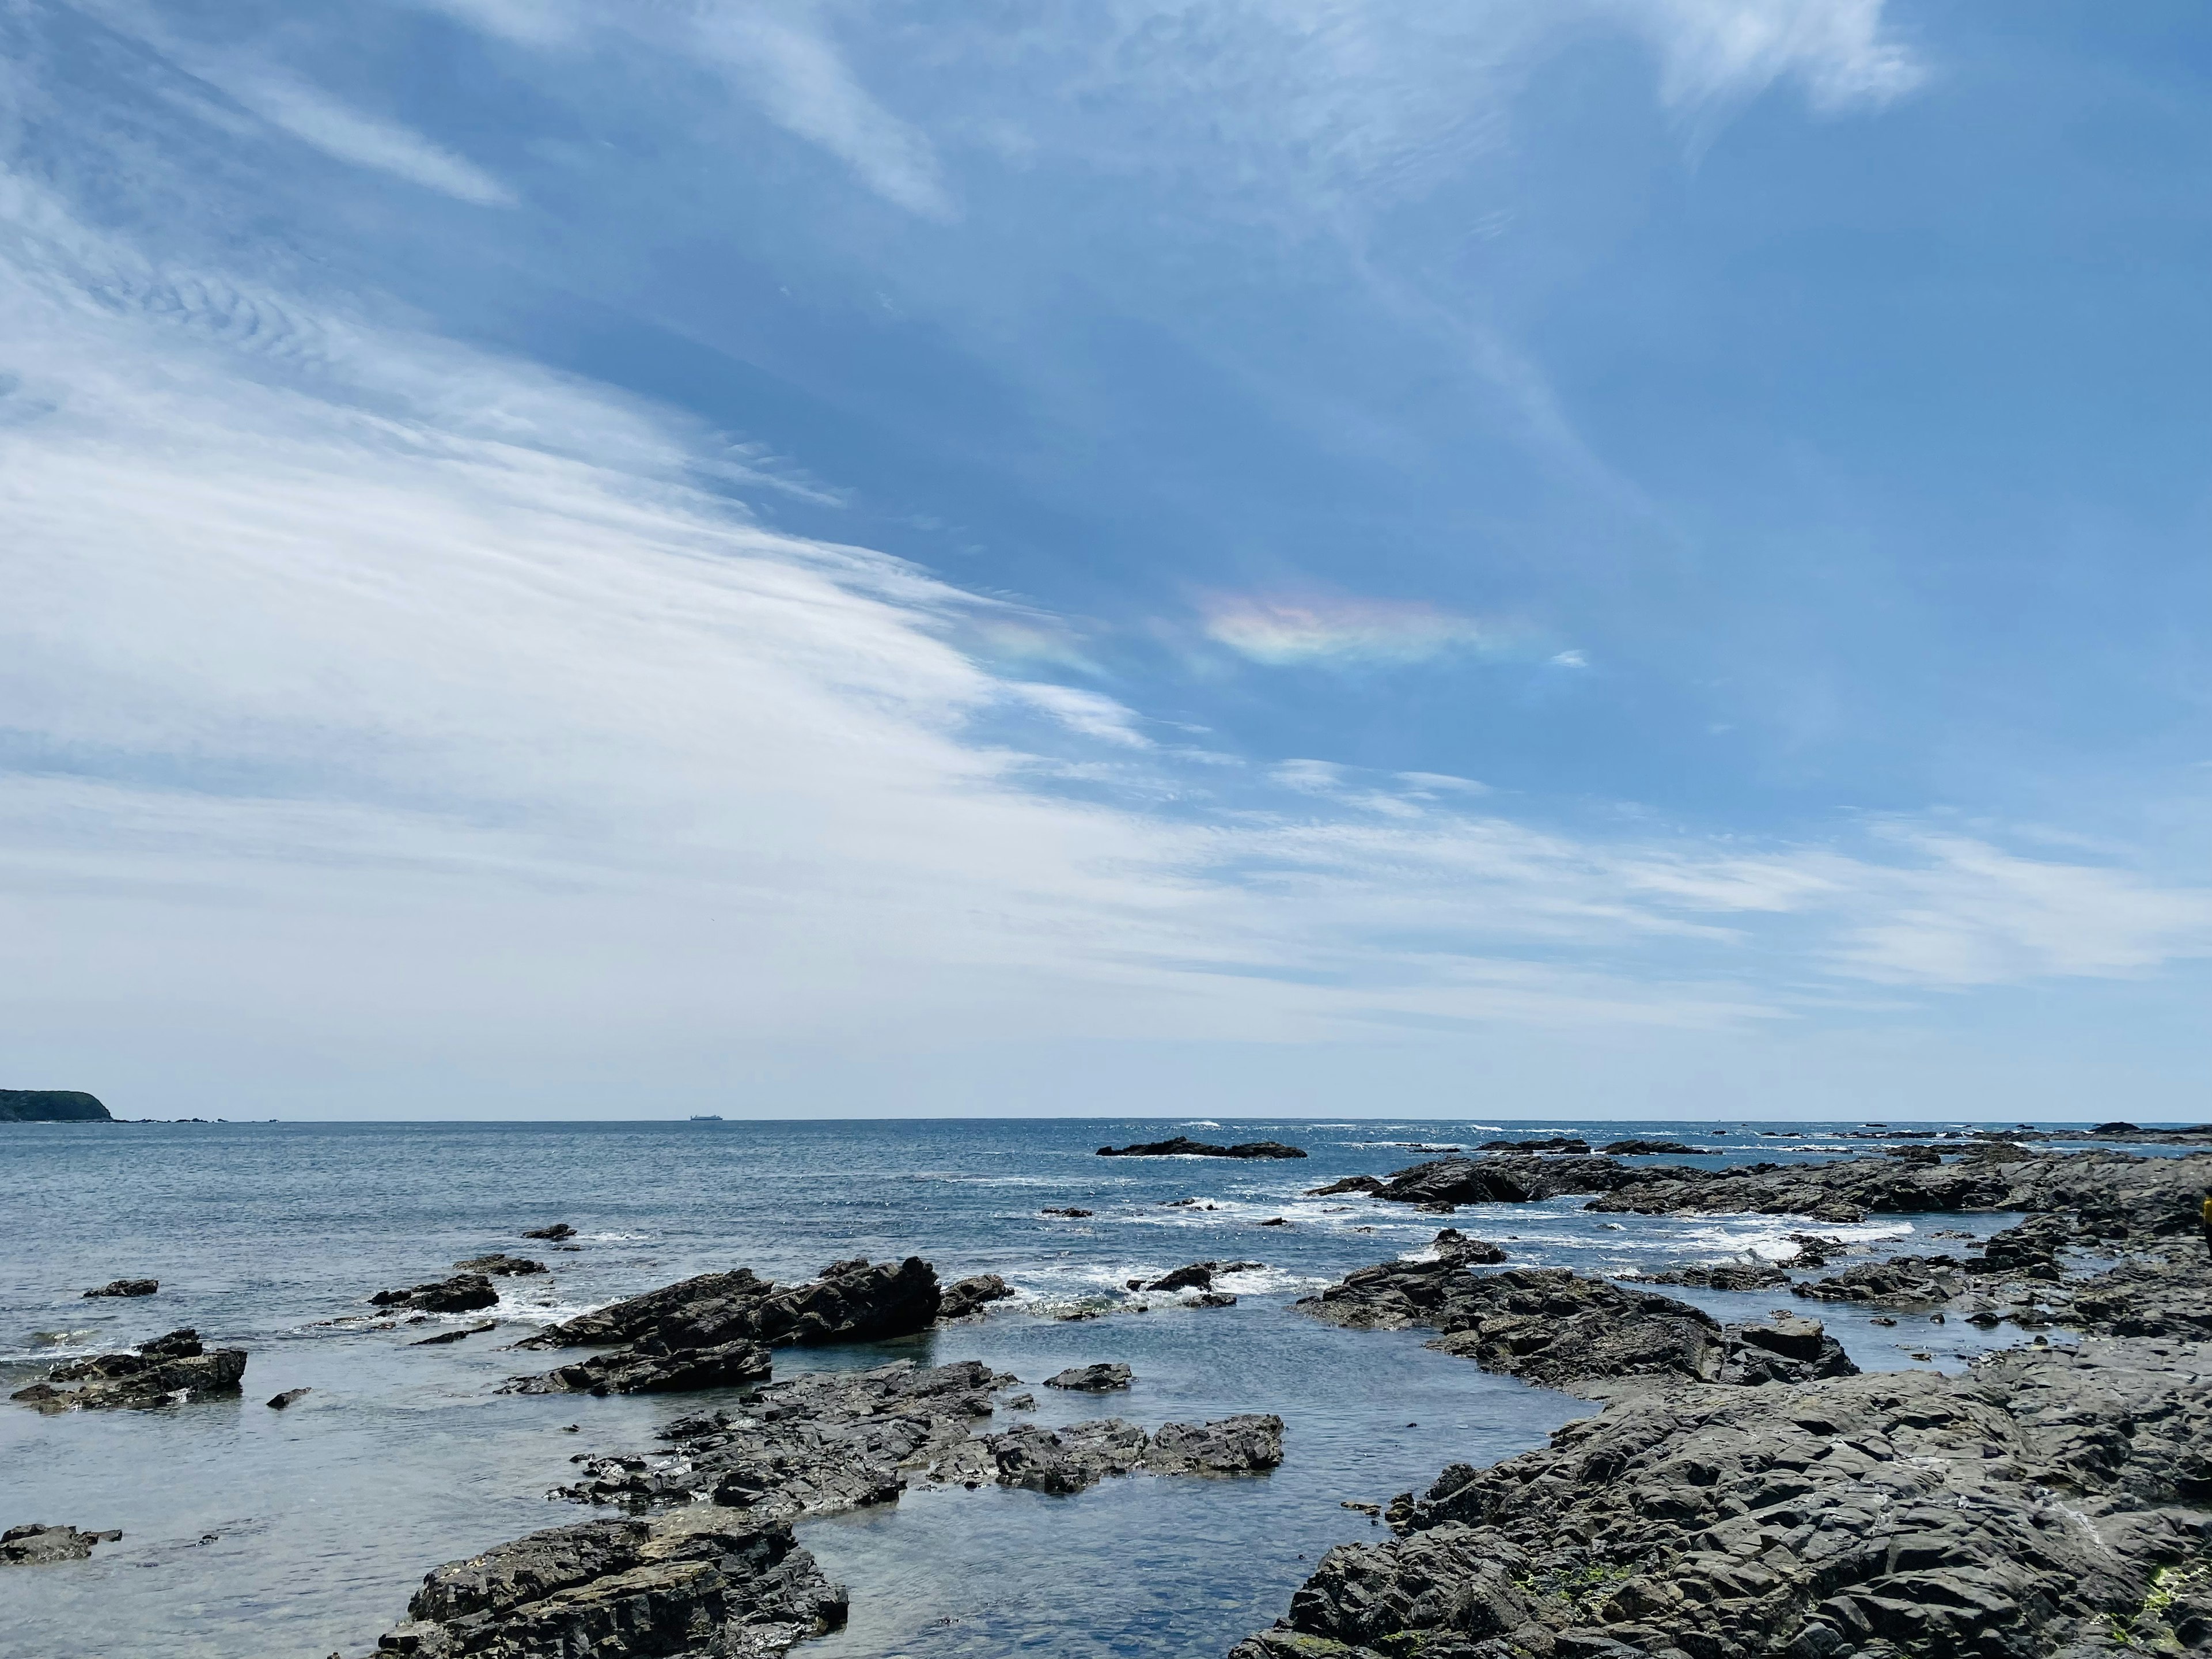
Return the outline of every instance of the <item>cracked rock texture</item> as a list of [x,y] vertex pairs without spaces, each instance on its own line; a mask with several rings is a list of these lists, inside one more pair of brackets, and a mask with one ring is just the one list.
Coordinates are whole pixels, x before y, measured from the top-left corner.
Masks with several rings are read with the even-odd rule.
[[769,1375],[769,1347],[877,1340],[915,1334],[937,1320],[944,1301],[931,1263],[913,1256],[902,1262],[872,1264],[862,1258],[831,1263],[815,1281],[781,1287],[744,1268],[695,1277],[549,1328],[516,1345],[527,1349],[598,1345],[617,1351],[560,1367],[540,1376],[512,1379],[504,1389],[519,1393],[594,1393],[674,1392],[742,1384]]
[[2138,1650],[2197,1650],[2212,1644],[2212,1577],[2202,1566],[2212,1514],[2212,1357],[2203,1346],[2091,1340],[2076,1350],[2025,1350],[1989,1357],[1959,1378],[1920,1372],[1844,1377],[1785,1389],[1676,1388],[1639,1395],[1559,1431],[1549,1447],[1480,1471],[1455,1465],[1419,1498],[1402,1494],[1389,1508],[1394,1541],[1333,1549],[1276,1627],[1239,1645],[1233,1659],[1733,1659],[1741,1655],[2034,1658],[2114,1651],[2123,1633]]
[[1767,1323],[1723,1327],[1703,1311],[1667,1297],[1580,1277],[1566,1269],[1511,1269],[1495,1273],[1474,1273],[1462,1258],[1445,1255],[1432,1261],[1386,1262],[1357,1271],[1297,1307],[1327,1322],[1356,1328],[1433,1328],[1442,1333],[1430,1346],[1474,1359],[1486,1370],[1517,1376],[1545,1386],[1583,1393],[1618,1378],[1759,1383],[1850,1374],[1856,1369],[1818,1322],[1778,1314]]
[[409,1604],[407,1620],[380,1639],[378,1652],[441,1659],[761,1659],[845,1623],[846,1592],[825,1579],[811,1554],[795,1545],[787,1523],[704,1505],[660,1520],[606,1519],[543,1531],[432,1571]]

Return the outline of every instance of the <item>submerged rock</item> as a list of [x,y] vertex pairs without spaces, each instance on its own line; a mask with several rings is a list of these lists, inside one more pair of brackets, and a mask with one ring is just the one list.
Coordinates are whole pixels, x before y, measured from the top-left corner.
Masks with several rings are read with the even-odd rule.
[[439,1346],[457,1343],[472,1335],[484,1334],[497,1328],[498,1321],[487,1321],[454,1328],[417,1340],[407,1346]]
[[1090,1218],[1095,1212],[1088,1209],[1072,1206],[1047,1206],[1040,1210],[1040,1215],[1059,1217],[1069,1218]]
[[158,1291],[159,1281],[154,1279],[117,1279],[100,1287],[86,1291],[82,1294],[85,1298],[105,1297],[138,1297],[153,1295]]
[[526,1231],[521,1236],[526,1239],[557,1243],[563,1242],[575,1236],[576,1230],[569,1224],[557,1223],[542,1228]]
[[847,1592],[824,1577],[811,1553],[796,1545],[787,1523],[708,1505],[659,1520],[605,1519],[544,1531],[432,1571],[409,1604],[407,1620],[380,1639],[379,1651],[434,1659],[553,1659],[554,1655],[644,1659],[653,1656],[717,1656],[717,1659],[760,1659],[843,1626]]
[[33,1523],[14,1527],[0,1533],[0,1565],[43,1565],[89,1558],[95,1544],[120,1540],[124,1534],[118,1529],[83,1532],[73,1526]]
[[15,1391],[9,1397],[46,1413],[77,1408],[150,1408],[236,1395],[248,1359],[245,1350],[204,1350],[196,1331],[185,1328],[146,1342],[137,1350],[71,1361],[53,1368],[43,1381]]
[[462,1273],[441,1281],[378,1292],[368,1299],[372,1305],[396,1311],[404,1310],[435,1314],[473,1311],[495,1305],[500,1297],[487,1276],[479,1273]]
[[1309,1155],[1302,1149],[1275,1141],[1259,1141],[1224,1146],[1203,1142],[1180,1135],[1161,1142],[1135,1144],[1120,1148],[1102,1146],[1096,1155],[1108,1157],[1161,1157],[1191,1156],[1249,1159],[1303,1159]]
[[268,1408],[281,1411],[287,1409],[312,1391],[310,1388],[301,1387],[282,1391],[265,1402]]
[[1332,1549],[1276,1626],[1237,1648],[1234,1659],[1370,1659],[1401,1653],[1496,1659],[1518,1652],[1561,1657],[1787,1655],[1791,1659],[2030,1656],[2203,1645],[2212,1632],[2212,1577],[2196,1567],[2212,1504],[2212,1370],[2204,1347],[2086,1343],[2079,1352],[2022,1350],[1982,1359],[1960,1378],[1920,1372],[1843,1377],[1796,1389],[1683,1388],[1644,1393],[1557,1431],[1548,1447],[1480,1472],[1461,1464],[1390,1504],[1391,1541]]
[[1120,1362],[1101,1362],[1080,1367],[1069,1368],[1045,1380],[1044,1386],[1065,1390],[1094,1392],[1106,1391],[1128,1388],[1134,1380],[1131,1367]]

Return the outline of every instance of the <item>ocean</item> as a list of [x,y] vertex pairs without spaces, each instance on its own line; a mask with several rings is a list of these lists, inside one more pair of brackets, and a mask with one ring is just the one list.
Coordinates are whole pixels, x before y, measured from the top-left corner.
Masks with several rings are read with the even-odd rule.
[[[251,1354],[242,1400],[147,1412],[40,1413],[0,1402],[0,1527],[33,1521],[125,1532],[88,1561],[0,1572],[0,1659],[358,1659],[392,1623],[429,1567],[593,1511],[547,1497],[580,1454],[649,1448],[653,1427],[717,1397],[517,1397],[493,1389],[549,1359],[504,1349],[531,1327],[692,1274],[739,1266],[795,1280],[841,1257],[924,1255],[945,1279],[997,1272],[1019,1292],[986,1320],[864,1348],[778,1352],[776,1371],[979,1358],[1031,1383],[1069,1364],[1124,1360],[1138,1382],[1105,1399],[1036,1389],[1047,1425],[1113,1413],[1145,1425],[1269,1411],[1285,1419],[1285,1462],[1270,1476],[1235,1481],[1130,1476],[1065,1498],[994,1488],[912,1493],[894,1507],[801,1523],[799,1538],[853,1593],[849,1627],[796,1651],[812,1659],[935,1659],[939,1656],[1216,1656],[1275,1618],[1328,1547],[1382,1534],[1345,1501],[1382,1502],[1457,1461],[1482,1465],[1526,1449],[1591,1407],[1424,1348],[1420,1334],[1343,1332],[1292,1312],[1292,1301],[1364,1264],[1421,1251],[1443,1220],[1363,1197],[1307,1198],[1304,1189],[1509,1133],[1684,1139],[1704,1163],[1826,1158],[1867,1150],[1854,1125],[1745,1124],[975,1120],[953,1121],[0,1125],[0,1393],[64,1358],[121,1347],[181,1325]],[[1466,1206],[1448,1224],[1504,1244],[1513,1262],[1603,1274],[1790,1252],[1786,1218],[1588,1216],[1571,1197],[1540,1205]],[[458,1260],[502,1249],[547,1261],[550,1275],[502,1280],[498,1310],[383,1332],[347,1324],[375,1291],[447,1276]],[[1892,1328],[1827,1305],[1817,1310],[1863,1368],[1944,1367],[2021,1334],[1904,1317]],[[1235,1308],[1189,1309],[1164,1296],[1093,1321],[1055,1319],[1137,1279],[1206,1258],[1263,1263],[1226,1281]],[[1211,1140],[1285,1139],[1309,1151],[1298,1162],[1099,1158],[1095,1148],[1183,1133]],[[2008,1218],[1920,1217],[1817,1231],[1917,1249],[1935,1227],[1990,1233]],[[1764,1314],[1777,1295],[1670,1291],[1725,1319]],[[153,1298],[84,1300],[82,1291],[119,1277],[158,1277]],[[495,1316],[501,1329],[444,1346],[409,1346],[447,1324]],[[521,1233],[557,1221],[577,1229],[571,1250],[527,1243]],[[313,1391],[283,1413],[262,1402],[295,1387]]]

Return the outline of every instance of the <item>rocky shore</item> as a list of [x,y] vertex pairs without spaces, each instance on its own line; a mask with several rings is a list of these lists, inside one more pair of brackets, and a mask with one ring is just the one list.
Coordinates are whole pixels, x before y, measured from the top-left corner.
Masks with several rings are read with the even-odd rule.
[[46,1413],[73,1409],[151,1408],[238,1395],[246,1364],[247,1354],[240,1349],[204,1350],[196,1330],[179,1329],[143,1343],[138,1349],[67,1362],[51,1369],[44,1379],[11,1393],[9,1399]]
[[1134,1144],[1120,1149],[1104,1146],[1097,1149],[1097,1157],[1201,1157],[1260,1160],[1302,1159],[1309,1157],[1304,1150],[1279,1142],[1261,1141],[1224,1146],[1179,1136],[1158,1142]]
[[[993,1433],[981,1428],[1000,1411],[1034,1408],[1015,1378],[975,1360],[925,1368],[903,1360],[865,1371],[816,1371],[757,1389],[737,1405],[670,1423],[654,1452],[577,1455],[578,1478],[553,1496],[630,1510],[630,1518],[551,1528],[432,1571],[378,1650],[430,1659],[547,1659],[761,1658],[843,1624],[847,1597],[791,1534],[793,1520],[896,1502],[913,1487],[996,1485],[1065,1496],[1127,1474],[1235,1476],[1263,1474],[1282,1462],[1282,1420],[1261,1413],[1149,1430],[1114,1418],[1050,1429],[1028,1422]],[[997,1276],[978,1275],[940,1293],[932,1264],[911,1257],[901,1263],[836,1262],[811,1282],[782,1288],[744,1269],[691,1279],[547,1328],[518,1346],[600,1346],[611,1352],[506,1387],[512,1392],[607,1392],[727,1386],[765,1378],[775,1346],[868,1340],[912,1334],[943,1316],[965,1317],[1009,1292]],[[1051,1380],[1077,1389],[1127,1388],[1129,1367],[1107,1361]]]
[[[1956,1162],[1917,1156],[1727,1171],[1630,1166],[1580,1155],[1436,1160],[1374,1184],[1376,1197],[1429,1206],[1589,1192],[1591,1210],[1644,1213],[1791,1212],[1841,1223],[1872,1213],[2021,1211],[2027,1220],[1959,1255],[1897,1255],[1801,1282],[1778,1263],[1697,1264],[1660,1277],[1719,1290],[1790,1290],[1799,1298],[2016,1323],[2037,1335],[1954,1376],[1920,1372],[1861,1376],[1816,1322],[1789,1315],[1727,1327],[1678,1300],[1553,1270],[1482,1273],[1442,1235],[1432,1260],[1378,1263],[1299,1305],[1348,1327],[1436,1328],[1436,1346],[1496,1370],[1608,1401],[1603,1412],[1559,1431],[1547,1448],[1480,1471],[1460,1464],[1388,1506],[1392,1540],[1333,1549],[1275,1627],[1239,1645],[1231,1659],[2019,1659],[2212,1649],[2212,1293],[2194,1229],[2212,1159],[2095,1152],[2057,1158],[1983,1139]],[[1836,1241],[1800,1235],[1802,1267],[1824,1267]]]

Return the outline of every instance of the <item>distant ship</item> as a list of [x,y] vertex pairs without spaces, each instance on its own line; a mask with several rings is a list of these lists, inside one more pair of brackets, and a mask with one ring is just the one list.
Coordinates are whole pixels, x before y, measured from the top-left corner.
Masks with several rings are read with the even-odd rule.
[[720,1122],[725,1121],[718,1115],[696,1115],[690,1117],[688,1121],[694,1122]]

